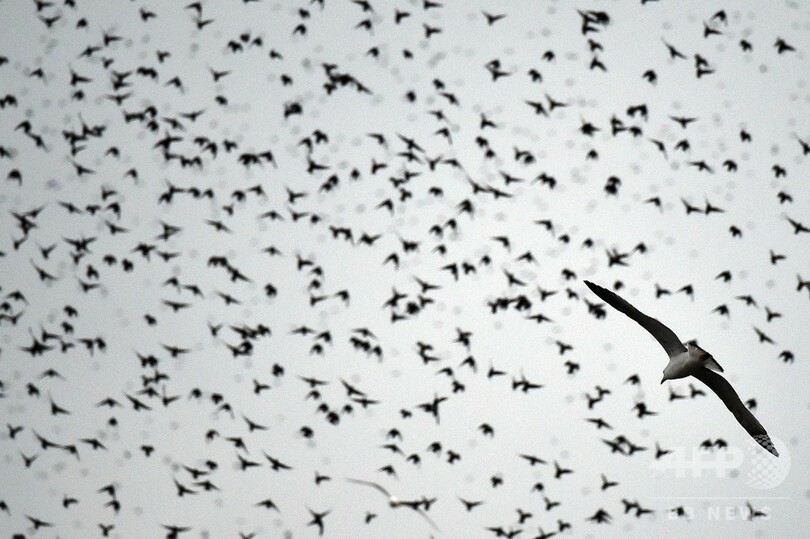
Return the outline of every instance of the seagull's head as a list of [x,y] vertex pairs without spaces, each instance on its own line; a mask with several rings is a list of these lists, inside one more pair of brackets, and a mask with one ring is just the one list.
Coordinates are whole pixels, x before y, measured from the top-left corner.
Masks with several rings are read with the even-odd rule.
[[674,365],[671,361],[663,370],[663,374],[661,384],[668,380],[672,380],[683,377],[686,375],[682,372],[683,368],[679,369],[679,365]]
[[674,379],[676,378],[671,371],[671,365],[667,365],[663,370],[661,382],[659,383],[663,384],[666,380]]
[[389,501],[389,503],[390,507],[394,508],[398,507],[401,503],[401,501],[395,496],[390,496]]

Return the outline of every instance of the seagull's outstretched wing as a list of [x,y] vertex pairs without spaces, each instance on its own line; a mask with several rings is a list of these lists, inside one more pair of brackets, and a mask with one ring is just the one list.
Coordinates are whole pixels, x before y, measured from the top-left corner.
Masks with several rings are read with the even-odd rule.
[[733,414],[737,420],[754,439],[758,443],[769,452],[778,457],[779,455],[765,429],[743,403],[729,382],[724,377],[702,366],[693,375],[718,395],[725,405]]
[[361,485],[369,486],[375,489],[384,494],[387,498],[391,499],[391,494],[383,487],[375,482],[357,479],[350,478],[346,478],[349,482]]
[[670,358],[687,351],[685,347],[673,331],[663,324],[654,318],[648,316],[638,310],[625,300],[613,292],[591,282],[586,280],[585,284],[600,298],[635,321],[650,333],[662,346],[668,354]]

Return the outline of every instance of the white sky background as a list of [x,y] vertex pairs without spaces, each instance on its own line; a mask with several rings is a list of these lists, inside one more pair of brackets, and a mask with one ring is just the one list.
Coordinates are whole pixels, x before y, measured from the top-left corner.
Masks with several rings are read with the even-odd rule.
[[[521,538],[571,522],[573,536],[792,536],[808,525],[808,292],[796,292],[797,274],[810,279],[808,234],[794,235],[786,216],[808,223],[808,162],[796,137],[808,140],[808,8],[804,4],[752,2],[739,11],[723,3],[615,2],[450,2],[425,12],[417,2],[374,2],[372,15],[350,2],[327,0],[325,9],[305,3],[206,2],[202,15],[215,21],[199,32],[184,2],[87,2],[46,8],[40,16],[63,15],[48,31],[31,3],[5,0],[0,28],[0,94],[14,94],[19,104],[0,109],[0,145],[14,150],[14,159],[0,159],[0,177],[18,168],[24,181],[0,183],[0,294],[21,290],[29,304],[11,301],[11,312],[24,311],[17,324],[0,323],[1,422],[26,427],[14,440],[0,433],[0,494],[11,514],[0,513],[3,533],[32,532],[26,514],[55,524],[35,536],[94,537],[100,523],[114,523],[113,537],[165,535],[161,523],[193,527],[188,537],[316,536],[307,508],[325,511],[327,537],[428,537],[432,530],[411,510],[391,510],[378,492],[343,482],[345,476],[377,481],[402,498],[437,497],[429,513],[446,537],[492,536],[486,526],[518,527],[516,508],[532,512]],[[665,353],[643,330],[612,309],[602,321],[587,314],[584,277],[606,286],[621,279],[627,299],[714,354],[743,400],[757,398],[756,414],[783,452],[777,466],[790,466],[787,478],[772,490],[751,487],[752,441],[715,396],[670,402],[668,388],[688,394],[688,380],[659,386]],[[155,105],[163,118],[205,108],[197,122],[185,120],[172,151],[197,156],[193,138],[202,134],[220,144],[216,160],[205,152],[203,170],[166,163],[153,143],[171,127],[163,121],[157,135],[121,114]],[[654,443],[692,457],[713,458],[698,444],[717,437],[747,458],[734,477],[655,475]],[[456,157],[472,180],[508,191],[511,199],[473,194],[464,173],[446,165],[409,164],[411,200],[396,204],[393,218],[377,204],[400,195],[387,178],[404,174],[399,134],[416,139],[428,157]],[[109,349],[91,357],[82,345],[32,358],[20,350],[43,328],[59,333],[66,303],[80,311],[72,338],[103,336]],[[167,407],[142,395],[153,411],[135,413],[124,397],[143,388],[137,353],[156,355],[169,379],[156,389],[184,397]],[[441,286],[418,316],[392,325],[383,304],[395,288],[416,298],[415,276]],[[316,409],[321,401],[338,412],[348,402],[341,377],[381,402],[330,425]],[[273,329],[248,358],[233,359],[225,345],[239,342],[227,326],[262,323]],[[296,269],[296,253],[323,268],[322,291],[350,290],[350,305],[333,298],[310,308],[307,286],[315,276]],[[520,292],[555,322],[538,325],[513,310],[490,314],[486,301]],[[107,130],[73,158],[96,173],[77,177],[62,131],[82,129],[79,119]],[[182,465],[201,468],[209,458],[220,465],[209,477],[221,490],[177,498],[173,478],[196,490]],[[70,215],[57,203],[98,204],[102,186],[116,190],[123,214]],[[158,81],[133,74],[122,108],[111,101],[110,70],[129,72],[142,65],[158,69]],[[343,87],[326,96],[323,63],[333,63],[371,89],[371,96]],[[381,363],[350,346],[351,329],[363,326],[375,332],[385,356]],[[297,143],[318,128],[330,137],[311,156],[330,169],[308,175],[306,150]],[[177,194],[171,205],[157,203],[168,183],[214,189],[214,201]],[[206,444],[207,430],[244,438],[247,457],[263,466],[241,472],[234,446],[222,438]],[[581,36],[578,9],[606,10],[611,23],[599,32]],[[371,248],[331,238],[330,225],[383,236]],[[332,334],[322,357],[308,353],[313,341],[289,333],[301,324]],[[12,215],[42,206],[36,227],[17,251],[12,242],[22,236]],[[291,208],[319,214],[322,223],[291,222],[285,188],[309,193]],[[649,450],[628,457],[615,454],[600,440],[621,434]],[[245,170],[236,160],[240,152],[271,149],[277,163]],[[401,449],[422,459],[419,467],[380,447],[393,426],[402,431]],[[224,269],[206,267],[213,255],[226,255],[253,283],[231,283]],[[169,264],[131,252],[140,241],[182,254]],[[89,255],[74,265],[65,238],[97,236]],[[747,503],[767,510],[768,519],[725,518],[727,509]],[[535,117],[525,100],[545,101],[545,94],[570,106]],[[80,461],[58,449],[41,450],[33,431],[60,444],[79,444]],[[99,270],[101,288],[84,295],[77,281],[89,264]],[[628,251],[642,241],[648,249],[609,269],[605,249]],[[609,135],[612,115],[643,129],[643,137]],[[201,286],[204,299],[160,285],[171,276]],[[123,508],[116,516],[96,490],[113,481]],[[245,31],[264,43],[234,54],[225,45]],[[685,216],[681,197],[702,208],[707,199],[726,213]],[[89,78],[83,102],[71,99],[70,69]],[[599,42],[607,72],[591,71],[587,37]],[[477,273],[454,280],[441,266],[466,261],[477,265]],[[703,38],[703,22],[725,7],[729,23],[711,23],[724,34]],[[322,401],[309,400],[301,375],[323,379]],[[510,379],[523,375],[545,387],[526,394],[512,391]],[[43,152],[15,126],[26,118],[49,147]],[[124,37],[87,59],[78,57],[88,45],[101,45],[104,32]],[[440,425],[416,406],[443,395]],[[230,193],[259,183],[268,195],[235,202]],[[589,412],[585,395],[597,384],[613,392]],[[622,497],[656,511],[639,519],[623,512]],[[427,230],[455,216],[459,232],[438,238]],[[484,65],[496,57],[511,75],[493,83]],[[184,229],[168,242],[155,241],[162,220]],[[440,361],[423,366],[416,342],[431,343]],[[693,56],[705,56],[715,73],[696,80]],[[133,261],[134,272],[102,264],[106,253]],[[670,519],[666,510],[681,505],[695,509],[692,521]],[[237,415],[217,414],[210,393],[221,393]],[[655,283],[674,291],[690,283],[696,292],[655,298]],[[454,342],[457,327],[473,332],[470,352]],[[559,506],[546,512],[542,493],[529,492],[538,480]],[[638,420],[631,408],[640,399],[659,415]],[[160,343],[193,349],[183,360],[170,358]],[[39,282],[30,260],[58,277],[50,286]],[[531,151],[537,161],[527,166],[513,160],[514,147]],[[454,394],[442,367],[451,367],[466,391]],[[609,526],[585,521],[601,507],[614,518]],[[645,103],[650,120],[628,118],[626,108]],[[273,473],[262,450],[295,468]],[[485,136],[498,156],[486,160],[474,138]],[[435,92],[435,78],[460,100],[456,107]],[[94,407],[108,395],[126,404],[120,411]],[[529,181],[543,171],[558,179],[555,189]],[[607,196],[603,185],[611,175],[622,179],[617,196]],[[97,436],[109,450],[94,452],[78,439]],[[456,205],[467,198],[476,206],[475,216],[458,215]],[[536,454],[550,464],[531,468],[517,454]],[[299,101],[304,114],[283,118],[284,104]],[[48,394],[72,415],[51,417]],[[204,220],[221,219],[234,233],[216,233]],[[596,430],[585,417],[603,417],[615,430]],[[779,36],[797,50],[779,55],[772,44]],[[527,287],[508,287],[503,269],[526,281]],[[174,314],[162,300],[190,302],[193,306]],[[403,253],[399,238],[420,242],[417,253]],[[341,183],[326,194],[318,187],[334,173]],[[584,121],[601,129],[592,139],[577,131]],[[670,61],[664,39],[689,57]],[[477,374],[458,364],[471,353],[479,364]],[[457,497],[486,501],[470,514]],[[488,27],[480,9],[508,17]],[[225,307],[216,291],[234,295],[242,305]],[[242,414],[270,430],[248,433]],[[668,116],[698,117],[685,131]],[[553,460],[575,472],[554,480]],[[528,181],[505,187],[499,170]],[[291,35],[306,8],[306,36]],[[284,222],[256,218],[270,209],[284,214]],[[715,170],[710,175],[686,164],[701,159]],[[561,291],[542,304],[536,287]],[[480,133],[480,112],[499,125]],[[103,218],[129,230],[111,237]],[[382,261],[393,251],[402,259],[398,270]],[[212,338],[206,323],[226,323],[218,338]],[[232,72],[214,85],[208,68]],[[641,389],[622,383],[634,372],[641,376]],[[253,378],[273,386],[257,398]],[[496,429],[493,439],[476,430],[485,421]],[[487,380],[490,362],[508,375]],[[647,68],[657,71],[656,86],[641,79]],[[146,23],[137,14],[141,6],[158,14]],[[272,259],[261,250],[274,244],[284,255]],[[565,374],[568,358],[581,366],[576,376]],[[620,486],[600,491],[602,473]],[[254,506],[269,496],[280,512]],[[228,155],[221,146],[227,137],[240,145]],[[426,41],[423,23],[443,29]],[[46,261],[36,246],[58,245]],[[792,365],[778,359],[782,349],[796,354]],[[426,450],[434,440],[443,444],[439,458]],[[759,344],[754,326],[777,342]],[[575,346],[560,358],[555,340]],[[384,133],[387,150],[365,135]],[[304,424],[316,432],[310,441],[297,433]],[[543,81],[533,84],[525,73],[535,67]],[[66,379],[38,378],[51,367]],[[275,299],[263,294],[268,281],[279,290]],[[508,235],[511,252],[490,238]],[[766,323],[765,306],[784,315]],[[515,260],[530,249],[538,264]],[[173,54],[161,65],[155,57],[159,48]],[[721,167],[727,158],[739,164],[735,174]],[[461,454],[460,462],[447,464],[447,449]],[[40,457],[25,469],[19,453]],[[203,400],[186,399],[193,387],[203,390]],[[434,131],[451,127],[452,145]],[[724,269],[734,276],[729,284],[714,278]],[[688,153],[673,148],[684,137],[691,143]],[[156,447],[149,459],[137,448],[145,443]],[[660,195],[663,212],[643,201]],[[395,26],[394,9],[412,12]],[[533,223],[551,218],[554,234]],[[779,205],[779,191],[790,193],[794,202]],[[164,84],[179,75],[185,91]],[[377,470],[392,463],[397,480]],[[369,16],[374,30],[353,29]],[[666,159],[648,139],[666,143]],[[40,389],[39,398],[26,394],[29,381]],[[774,178],[773,164],[786,168],[786,177]],[[769,250],[788,256],[772,266]],[[751,132],[752,143],[740,142],[740,128]],[[104,155],[109,146],[119,147],[120,159]],[[389,167],[371,175],[372,159]],[[368,526],[362,521],[367,510],[379,514]],[[276,362],[286,370],[281,378],[270,374]],[[727,303],[729,319],[711,312]],[[753,52],[740,51],[742,37],[753,44]],[[145,312],[159,319],[155,327],[145,325]],[[743,230],[743,238],[731,238],[731,224]],[[333,479],[315,486],[316,471]],[[734,298],[753,295],[757,308]],[[502,476],[503,486],[491,488],[491,476]],[[442,108],[447,123],[428,114]],[[64,510],[64,495],[80,501]],[[46,80],[28,76],[41,66]],[[123,176],[137,167],[139,181]],[[379,60],[364,54],[376,45]],[[563,267],[578,278],[564,281]]]

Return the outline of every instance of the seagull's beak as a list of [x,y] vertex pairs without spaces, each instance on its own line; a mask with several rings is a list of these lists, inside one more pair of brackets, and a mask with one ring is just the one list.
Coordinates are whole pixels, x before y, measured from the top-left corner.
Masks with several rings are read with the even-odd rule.
[[661,385],[665,382],[666,378],[662,378],[661,383],[660,381]]

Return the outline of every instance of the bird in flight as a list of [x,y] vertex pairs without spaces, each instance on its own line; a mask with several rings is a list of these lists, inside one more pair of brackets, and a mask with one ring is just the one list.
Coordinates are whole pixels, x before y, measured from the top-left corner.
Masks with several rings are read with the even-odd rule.
[[723,369],[709,353],[693,343],[683,343],[672,330],[656,319],[644,314],[618,295],[598,285],[586,280],[585,284],[599,297],[616,309],[631,318],[649,332],[661,345],[669,356],[669,362],[663,371],[662,385],[665,380],[684,378],[692,375],[714,391],[743,427],[761,446],[775,456],[780,456],[765,429],[744,404],[728,381],[719,374]]
[[417,500],[411,501],[405,500],[401,500],[397,497],[391,494],[383,487],[377,483],[370,481],[348,478],[347,481],[355,484],[368,486],[371,487],[385,495],[388,499],[390,507],[394,508],[403,507],[409,507],[422,516],[431,526],[434,530],[439,531],[438,527],[432,519],[419,507],[423,504],[422,500]]

